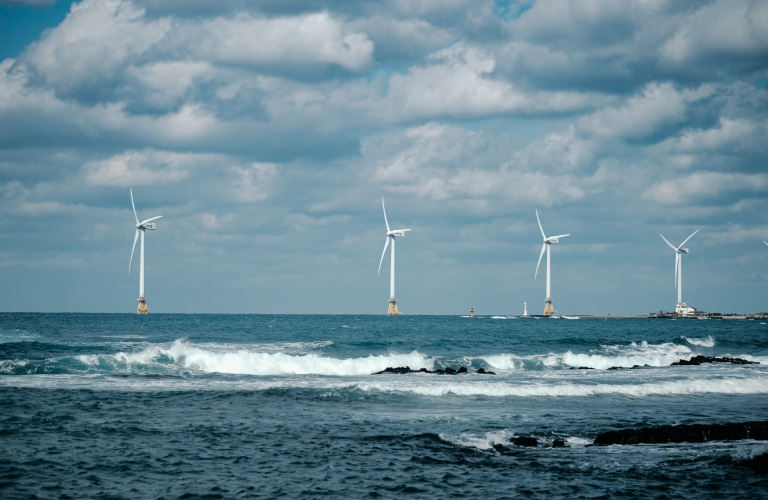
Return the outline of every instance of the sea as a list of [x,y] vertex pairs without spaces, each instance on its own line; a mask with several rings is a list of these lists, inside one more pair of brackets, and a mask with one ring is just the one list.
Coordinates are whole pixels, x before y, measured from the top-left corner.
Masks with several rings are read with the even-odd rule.
[[[594,437],[606,431],[666,425],[731,423],[768,420],[768,324],[761,320],[577,318],[521,318],[510,316],[269,315],[0,313],[0,499],[83,499],[356,498],[589,499],[768,498],[768,472],[743,465],[768,453],[768,442],[752,440],[593,446]],[[698,355],[739,358],[756,364],[706,363],[695,367],[672,364]],[[379,373],[391,366],[434,372]],[[537,446],[518,446],[511,442],[520,437],[535,438]],[[463,367],[467,373],[441,374],[436,371]]]

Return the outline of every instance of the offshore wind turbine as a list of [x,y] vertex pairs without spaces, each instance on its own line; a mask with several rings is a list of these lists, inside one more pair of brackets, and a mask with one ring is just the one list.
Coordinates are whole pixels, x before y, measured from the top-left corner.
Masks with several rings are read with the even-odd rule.
[[378,273],[379,275],[384,257],[391,239],[392,246],[391,251],[390,278],[390,297],[387,315],[398,315],[395,296],[395,238],[405,236],[405,232],[412,229],[401,229],[391,230],[388,223],[384,204],[384,200],[382,196],[382,204],[385,222],[387,231],[385,243],[380,262]]
[[552,316],[554,313],[551,297],[550,278],[550,248],[552,244],[558,244],[560,239],[571,235],[569,234],[565,234],[556,236],[548,237],[545,234],[542,227],[537,209],[536,210],[536,216],[543,239],[543,243],[534,278],[536,279],[539,267],[543,256],[546,250],[547,258],[546,296],[544,314],[546,316]]
[[688,308],[687,304],[682,301],[682,255],[690,253],[688,249],[683,247],[687,241],[691,239],[699,230],[696,230],[679,245],[676,247],[669,242],[664,236],[660,234],[661,237],[675,253],[675,286],[678,292],[676,311],[679,314],[685,315],[692,311]]
[[140,293],[137,314],[147,314],[149,309],[146,305],[144,290],[144,281],[145,261],[144,257],[145,243],[145,230],[156,230],[156,223],[150,222],[162,217],[162,215],[147,219],[140,222],[137,215],[131,188],[131,200],[136,222],[136,230],[129,265],[128,273],[130,273],[132,260],[139,235],[141,236],[140,257]]

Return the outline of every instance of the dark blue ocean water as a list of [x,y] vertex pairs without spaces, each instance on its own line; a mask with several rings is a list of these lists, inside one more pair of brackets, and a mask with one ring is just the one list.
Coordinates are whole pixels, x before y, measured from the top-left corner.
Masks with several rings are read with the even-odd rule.
[[[440,316],[230,315],[36,314],[0,314],[0,498],[33,498],[443,498],[617,498],[768,497],[768,475],[740,466],[745,460],[768,453],[768,442],[753,441],[597,447],[589,446],[598,433],[621,428],[671,424],[743,422],[768,419],[768,327],[765,322],[742,320],[558,319],[474,318]],[[714,364],[670,367],[673,362],[699,355],[737,357],[762,363],[750,365]],[[431,369],[468,367],[470,374],[373,374],[396,365]],[[535,448],[513,447],[508,440],[517,436],[534,436],[541,444]],[[508,454],[495,451],[495,443],[511,446]],[[567,442],[563,449],[550,446],[555,439]],[[496,375],[474,374],[480,367]]]

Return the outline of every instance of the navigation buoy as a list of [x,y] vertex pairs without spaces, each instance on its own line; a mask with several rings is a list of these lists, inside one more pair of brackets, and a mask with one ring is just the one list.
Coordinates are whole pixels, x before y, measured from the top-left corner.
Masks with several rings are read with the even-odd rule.
[[474,310],[472,307],[470,310],[471,318],[475,317],[474,316]]

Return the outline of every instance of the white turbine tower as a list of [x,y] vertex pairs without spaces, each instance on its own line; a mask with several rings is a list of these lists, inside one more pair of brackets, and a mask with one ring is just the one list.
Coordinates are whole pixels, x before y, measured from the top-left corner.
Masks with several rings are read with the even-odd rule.
[[685,243],[693,237],[699,230],[696,230],[678,246],[676,247],[669,242],[663,235],[659,234],[665,242],[675,253],[675,286],[678,292],[676,311],[677,314],[686,315],[696,310],[692,308],[688,308],[687,304],[682,301],[682,255],[690,253],[687,248],[682,248]]
[[145,299],[144,290],[144,273],[145,267],[144,262],[144,244],[145,230],[156,230],[156,224],[151,222],[162,217],[162,216],[153,217],[140,222],[137,215],[131,188],[131,200],[136,222],[136,230],[129,265],[128,273],[130,273],[132,261],[135,249],[136,243],[141,234],[140,261],[140,293],[137,314],[147,314],[148,310]]
[[553,244],[558,244],[560,239],[571,235],[569,234],[565,234],[551,237],[547,237],[544,232],[542,227],[537,209],[536,210],[536,215],[543,239],[543,243],[539,259],[537,265],[534,279],[536,279],[539,267],[543,256],[546,250],[547,258],[547,267],[546,290],[546,297],[544,313],[545,316],[551,316],[555,313],[552,305],[550,285],[550,246]]
[[395,296],[395,238],[405,236],[405,232],[412,229],[402,229],[390,230],[390,229],[387,219],[383,196],[382,198],[382,204],[385,222],[387,230],[385,243],[380,262],[378,273],[379,274],[387,248],[391,240],[392,247],[391,250],[390,287],[390,297],[388,311],[388,315],[398,315]]

